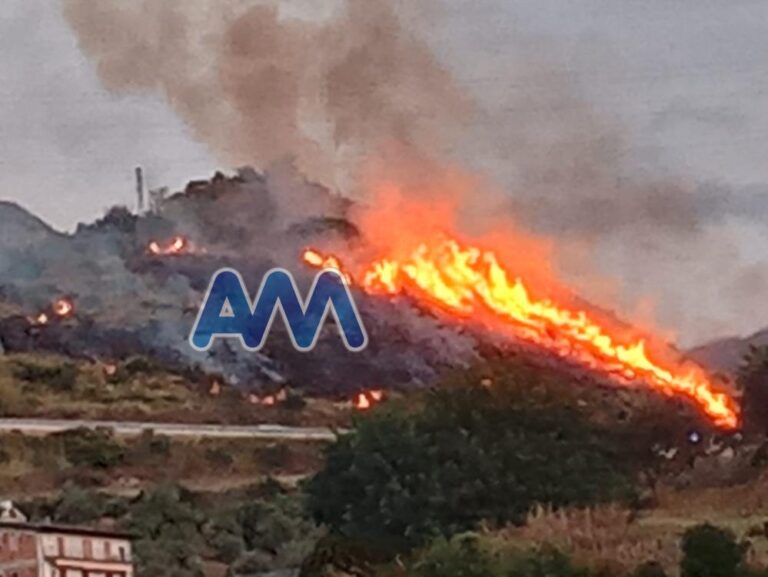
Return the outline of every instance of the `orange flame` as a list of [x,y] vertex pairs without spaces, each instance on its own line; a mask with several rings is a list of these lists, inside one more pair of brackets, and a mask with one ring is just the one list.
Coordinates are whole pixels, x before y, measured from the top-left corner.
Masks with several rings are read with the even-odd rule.
[[170,256],[183,254],[189,251],[189,242],[184,236],[177,235],[165,243],[161,243],[157,241],[150,242],[147,249],[150,254],[157,256]]
[[74,309],[74,305],[69,299],[62,298],[55,301],[52,307],[53,311],[57,316],[62,317],[66,317],[73,313]]
[[49,318],[47,314],[43,313],[41,313],[36,317],[30,319],[33,324],[40,325],[45,325],[49,322]]
[[39,313],[33,317],[27,317],[28,321],[33,325],[42,326],[46,325],[51,321],[51,317],[53,316],[64,319],[70,317],[73,313],[75,308],[73,303],[70,299],[64,298],[60,298],[55,301],[44,311]]
[[338,271],[342,276],[348,285],[352,284],[351,276],[346,272],[338,259],[333,256],[326,256],[315,250],[310,248],[305,250],[302,256],[303,260],[308,264],[313,267],[321,269],[332,269]]
[[352,403],[353,407],[358,410],[367,410],[376,404],[382,401],[384,397],[383,391],[377,390],[373,390],[369,391],[361,392],[354,396]]
[[[392,295],[406,292],[454,316],[487,323],[514,336],[543,346],[561,355],[624,380],[642,379],[659,391],[669,395],[684,395],[698,404],[717,426],[730,429],[737,427],[739,422],[738,410],[735,401],[723,392],[718,392],[702,370],[696,368],[668,367],[649,359],[644,340],[624,342],[594,320],[583,310],[568,310],[548,300],[537,300],[530,295],[528,288],[520,278],[511,279],[494,252],[470,246],[466,248],[453,238],[443,238],[432,244],[420,244],[403,259],[384,259],[371,263],[356,277],[366,292]],[[312,251],[311,260],[305,252],[305,262],[314,266],[321,266],[334,261],[340,268],[340,260]],[[370,404],[370,399],[361,394],[357,404]]]

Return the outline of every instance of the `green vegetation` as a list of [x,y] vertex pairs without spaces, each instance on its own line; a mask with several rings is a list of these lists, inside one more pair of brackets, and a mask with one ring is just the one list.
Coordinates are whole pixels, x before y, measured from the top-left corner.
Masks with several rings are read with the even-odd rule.
[[477,537],[470,535],[462,535],[449,540],[442,538],[435,541],[429,548],[425,550],[413,565],[413,577],[488,577],[498,570],[496,566],[498,562],[487,552],[481,549]]
[[75,466],[83,466],[101,469],[109,469],[123,462],[125,455],[125,448],[115,440],[110,431],[106,430],[95,430],[80,428],[57,434],[63,444],[64,455],[68,462]]
[[192,482],[198,486],[224,488],[258,480],[271,475],[301,476],[316,470],[320,459],[321,446],[312,443],[292,442],[277,444],[259,439],[175,439],[147,432],[135,437],[120,437],[107,430],[76,429],[46,436],[31,436],[18,433],[0,433],[0,494],[31,494],[58,489],[68,481],[97,487],[134,486],[140,481],[157,483],[170,480]]
[[273,481],[219,494],[193,492],[176,485],[160,485],[142,492],[136,497],[121,497],[68,485],[56,500],[40,499],[21,504],[32,519],[49,518],[62,523],[92,523],[109,518],[119,528],[135,536],[134,545],[138,574],[142,577],[202,577],[205,564],[218,563],[252,572],[299,566],[320,536],[320,531],[302,514],[301,494],[287,491]]
[[737,542],[734,536],[731,532],[709,524],[702,524],[689,529],[684,534],[681,547],[684,556],[680,568],[681,577],[733,577],[746,576],[748,572],[745,565],[744,557],[746,550],[745,545]]
[[55,391],[71,391],[74,387],[77,381],[79,370],[78,366],[71,362],[66,362],[56,365],[51,365],[25,360],[19,360],[14,363],[12,370],[12,374],[16,378],[31,384],[38,383],[43,385]]
[[480,520],[498,525],[521,522],[535,502],[557,506],[585,506],[599,502],[630,497],[632,475],[616,436],[590,422],[578,409],[547,391],[520,387],[513,379],[487,388],[464,382],[429,393],[418,407],[388,406],[356,422],[356,433],[345,436],[328,451],[325,468],[307,485],[310,509],[317,520],[337,532],[395,550],[409,549],[436,535],[449,535],[475,527]]

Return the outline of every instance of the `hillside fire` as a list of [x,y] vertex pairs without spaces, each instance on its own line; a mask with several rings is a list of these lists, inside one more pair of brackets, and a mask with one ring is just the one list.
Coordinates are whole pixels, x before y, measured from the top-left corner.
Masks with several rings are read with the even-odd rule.
[[[361,288],[371,294],[395,295],[404,293],[446,314],[457,321],[470,321],[483,324],[491,329],[537,345],[594,370],[602,372],[623,383],[642,381],[663,394],[685,396],[694,401],[716,426],[726,429],[735,429],[739,423],[738,409],[734,399],[716,389],[705,373],[697,367],[684,367],[679,364],[666,364],[649,358],[644,340],[623,341],[607,327],[598,323],[583,310],[571,310],[548,300],[540,300],[533,297],[524,281],[518,277],[513,279],[493,251],[465,245],[453,238],[445,236],[432,242],[418,244],[403,258],[383,258],[369,263],[356,272],[341,271]],[[303,260],[312,267],[341,267],[339,258],[310,248],[303,255]]]
[[339,260],[333,256],[326,256],[312,249],[308,249],[304,251],[303,256],[304,261],[311,266],[320,269],[325,269],[327,268],[336,270],[340,272],[347,283],[347,284],[352,285],[352,280],[349,274],[344,269]]
[[370,409],[384,399],[383,391],[377,390],[371,390],[358,393],[352,400],[352,404],[355,409],[362,411]]
[[68,298],[59,298],[52,303],[47,309],[28,319],[31,324],[37,326],[43,326],[49,324],[50,320],[55,318],[64,319],[71,317],[74,313],[74,304],[72,300]]
[[171,256],[185,254],[190,252],[190,243],[185,237],[178,235],[167,241],[163,242],[154,241],[150,242],[147,248],[148,253],[155,256]]
[[63,318],[71,315],[74,311],[74,306],[71,300],[64,298],[62,298],[55,301],[52,306],[53,311],[56,316]]

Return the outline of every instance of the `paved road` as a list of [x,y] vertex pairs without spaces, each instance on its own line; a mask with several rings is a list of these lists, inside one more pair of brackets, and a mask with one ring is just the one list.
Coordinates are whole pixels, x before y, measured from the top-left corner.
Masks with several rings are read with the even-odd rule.
[[296,427],[268,424],[247,426],[137,422],[103,421],[51,419],[3,418],[0,422],[0,432],[20,431],[31,434],[48,434],[83,427],[94,429],[99,428],[109,428],[119,435],[134,436],[150,430],[156,433],[172,437],[252,438],[274,440],[325,441],[336,441],[338,431],[321,427]]

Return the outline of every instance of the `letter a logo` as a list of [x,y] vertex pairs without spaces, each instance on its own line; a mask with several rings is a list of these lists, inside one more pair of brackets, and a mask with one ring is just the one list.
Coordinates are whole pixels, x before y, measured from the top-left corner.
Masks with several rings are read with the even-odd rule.
[[251,302],[241,275],[233,269],[221,269],[215,273],[208,288],[204,302],[189,338],[192,347],[200,351],[208,351],[216,338],[237,338],[247,350],[256,351],[262,348],[268,335],[277,310],[281,312],[294,347],[301,351],[311,351],[314,347],[329,310],[332,311],[345,345],[351,351],[361,351],[367,344],[367,334],[348,287],[340,273],[332,269],[323,270],[316,275],[306,302],[302,302],[295,281],[288,271],[276,267],[266,274],[259,289],[255,302]]

